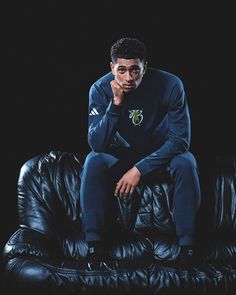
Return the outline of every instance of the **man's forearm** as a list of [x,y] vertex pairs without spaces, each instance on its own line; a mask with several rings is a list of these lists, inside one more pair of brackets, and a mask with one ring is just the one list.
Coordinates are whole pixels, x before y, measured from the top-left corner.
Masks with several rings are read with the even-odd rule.
[[143,176],[153,171],[153,170],[160,169],[167,165],[170,160],[177,155],[184,152],[188,150],[189,146],[189,142],[186,140],[182,140],[177,143],[178,142],[170,141],[168,140],[161,148],[142,159],[142,160],[135,164],[135,166],[140,172],[142,176]]
[[115,134],[117,130],[117,127],[121,112],[121,107],[120,105],[116,105],[113,103],[111,101],[105,113],[99,121],[95,123],[92,122],[89,127],[88,136],[88,142],[92,150],[100,152],[104,151],[107,148],[114,138]]

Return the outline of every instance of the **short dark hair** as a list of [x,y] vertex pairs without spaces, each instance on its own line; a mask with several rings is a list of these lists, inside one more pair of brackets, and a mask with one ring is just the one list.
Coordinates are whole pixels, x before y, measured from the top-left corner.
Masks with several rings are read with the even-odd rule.
[[146,47],[144,43],[136,38],[124,37],[115,42],[111,47],[110,54],[111,60],[114,64],[116,62],[118,58],[131,59],[135,58],[139,58],[143,63],[145,63],[147,56]]

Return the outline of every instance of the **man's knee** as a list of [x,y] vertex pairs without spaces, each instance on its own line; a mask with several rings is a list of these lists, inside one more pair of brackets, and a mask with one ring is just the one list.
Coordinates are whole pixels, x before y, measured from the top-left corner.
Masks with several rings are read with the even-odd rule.
[[173,169],[176,170],[189,172],[194,171],[197,169],[196,161],[193,155],[189,152],[187,153],[186,153],[178,155],[171,160],[170,165],[170,169],[173,170]]
[[105,164],[102,157],[101,158],[101,153],[97,152],[91,151],[86,157],[83,167],[84,170],[88,169],[94,170],[92,171],[99,169],[104,169]]

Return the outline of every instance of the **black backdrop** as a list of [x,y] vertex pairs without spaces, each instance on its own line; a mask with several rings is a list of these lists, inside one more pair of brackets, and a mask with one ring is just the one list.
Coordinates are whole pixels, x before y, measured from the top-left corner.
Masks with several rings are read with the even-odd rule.
[[20,167],[28,159],[46,151],[57,150],[85,153],[89,150],[86,139],[87,129],[87,109],[88,91],[91,83],[109,70],[109,53],[110,45],[119,38],[125,36],[138,37],[146,43],[149,55],[149,65],[173,72],[183,80],[188,98],[192,121],[192,141],[191,150],[196,154],[202,167],[207,164],[209,159],[222,154],[234,154],[236,150],[235,135],[235,113],[233,105],[236,98],[234,90],[236,83],[235,72],[236,34],[236,1],[201,1],[117,1],[52,1],[8,1],[3,8],[3,33],[1,46],[3,50],[1,116],[1,215],[1,248],[16,228],[17,222],[17,204],[16,185]]

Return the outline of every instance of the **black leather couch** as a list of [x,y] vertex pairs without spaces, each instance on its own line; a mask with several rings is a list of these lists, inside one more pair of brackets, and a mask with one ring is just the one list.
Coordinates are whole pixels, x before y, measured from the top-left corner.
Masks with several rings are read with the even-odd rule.
[[219,158],[207,171],[202,179],[203,199],[198,221],[197,236],[197,254],[195,264],[188,268],[180,267],[174,263],[179,251],[178,241],[176,237],[172,209],[172,183],[140,183],[133,198],[119,200],[120,211],[110,244],[110,253],[115,261],[96,263],[86,263],[88,248],[83,236],[79,198],[80,174],[85,156],[73,153],[57,151],[53,151],[38,156],[26,162],[20,172],[18,186],[18,213],[19,227],[8,240],[3,250],[4,286],[5,294],[16,294],[16,291],[24,291],[24,294],[89,294],[232,294],[236,294],[236,158],[232,156],[225,159]]

